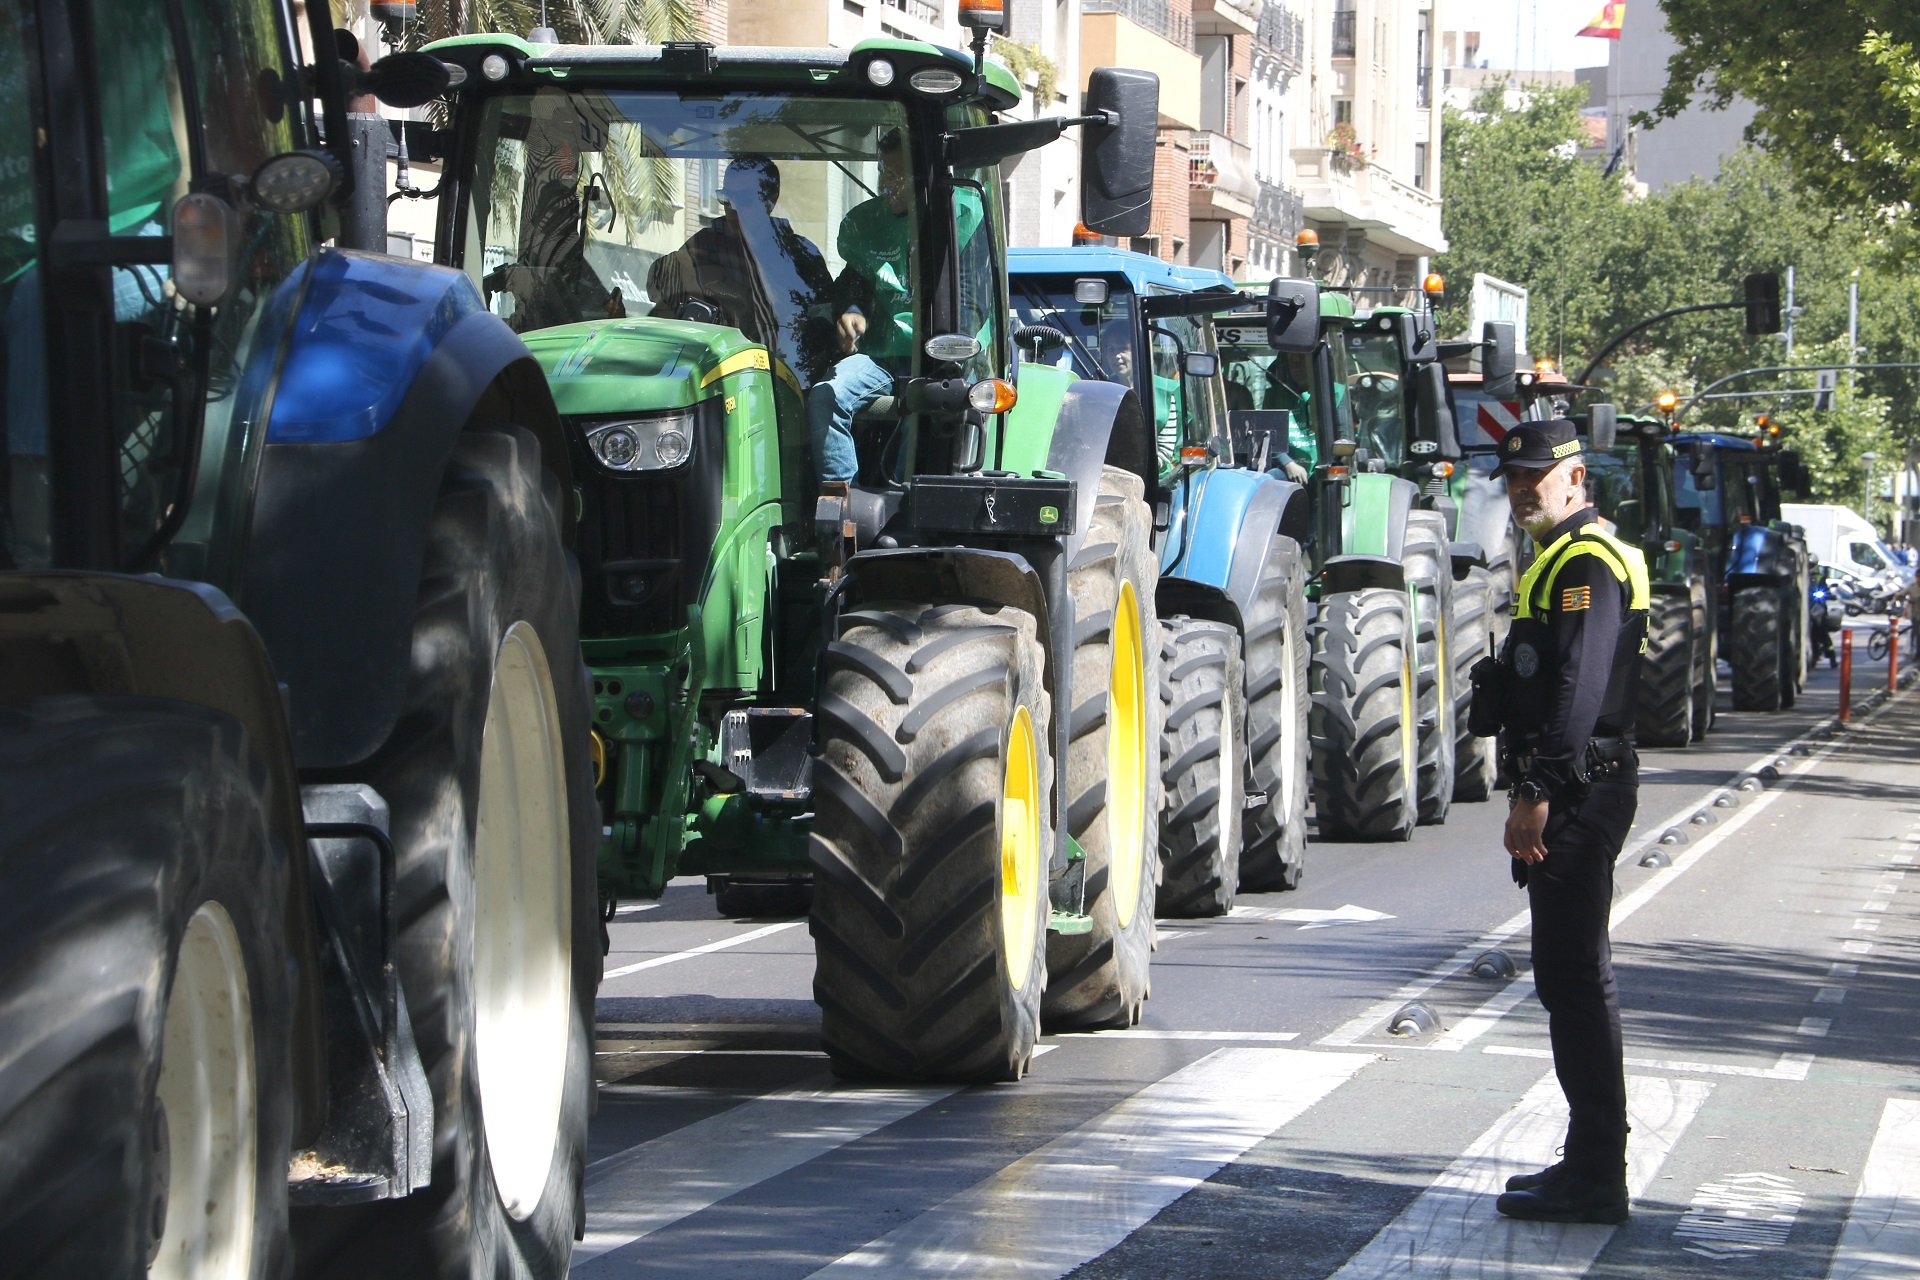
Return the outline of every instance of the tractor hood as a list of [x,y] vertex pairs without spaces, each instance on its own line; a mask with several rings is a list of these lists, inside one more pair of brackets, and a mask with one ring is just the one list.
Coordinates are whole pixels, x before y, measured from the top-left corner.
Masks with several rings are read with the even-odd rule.
[[523,339],[549,379],[559,413],[574,417],[598,417],[689,407],[710,395],[714,382],[744,368],[769,369],[768,352],[734,329],[664,318],[642,318],[583,322],[529,333]]

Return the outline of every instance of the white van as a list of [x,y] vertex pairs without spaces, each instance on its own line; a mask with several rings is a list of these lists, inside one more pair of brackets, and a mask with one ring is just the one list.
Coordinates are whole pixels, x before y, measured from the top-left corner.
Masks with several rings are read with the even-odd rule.
[[1829,504],[1781,503],[1782,519],[1804,528],[1811,553],[1823,564],[1868,579],[1890,574],[1904,581],[1911,581],[1912,573],[1886,545],[1869,522],[1848,507]]

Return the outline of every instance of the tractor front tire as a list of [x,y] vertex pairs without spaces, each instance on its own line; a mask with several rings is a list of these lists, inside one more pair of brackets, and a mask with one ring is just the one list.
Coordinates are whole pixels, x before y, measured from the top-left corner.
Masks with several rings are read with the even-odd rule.
[[289,854],[271,835],[268,775],[239,722],[197,705],[137,697],[65,696],[30,700],[0,713],[0,1029],[0,1268],[17,1276],[147,1276],[183,1280],[256,1280],[283,1275],[287,1260],[287,1166],[292,1118],[290,1079],[292,981],[284,934]]
[[1652,598],[1648,623],[1647,648],[1641,662],[1639,708],[1636,720],[1636,737],[1641,744],[1651,747],[1676,748],[1688,745],[1693,711],[1693,682],[1696,641],[1691,631],[1693,606],[1685,597],[1658,593]]
[[1315,805],[1320,837],[1327,840],[1402,841],[1410,839],[1418,818],[1414,665],[1417,652],[1411,601],[1404,590],[1377,588],[1333,594],[1322,599],[1313,630],[1312,758]]
[[1416,613],[1417,658],[1415,663],[1418,730],[1418,812],[1421,825],[1444,824],[1453,798],[1455,753],[1457,749],[1451,648],[1452,644],[1453,582],[1445,519],[1438,512],[1417,511],[1409,515],[1403,562]]
[[1166,810],[1161,829],[1162,881],[1159,898],[1164,915],[1187,918],[1222,916],[1231,910],[1240,876],[1245,766],[1243,686],[1238,632],[1230,625],[1180,616],[1165,623],[1162,688],[1165,719],[1163,749]]
[[587,674],[578,654],[579,573],[560,536],[568,509],[531,433],[516,426],[471,427],[456,440],[428,527],[405,703],[389,740],[367,762],[330,781],[366,781],[388,801],[396,856],[397,965],[435,1106],[432,1184],[404,1200],[296,1213],[295,1234],[302,1273],[362,1280],[368,1275],[554,1277],[563,1276],[584,1210],[583,1183],[592,1080],[594,1003],[602,962],[595,864],[600,820],[592,791]]
[[1245,813],[1245,843],[1239,855],[1240,884],[1248,890],[1292,890],[1304,876],[1309,733],[1308,648],[1306,633],[1306,581],[1301,549],[1291,538],[1278,538],[1255,590],[1243,643],[1249,788],[1265,797]]
[[1697,581],[1690,594],[1690,611],[1694,641],[1692,657],[1693,664],[1691,726],[1693,740],[1703,740],[1711,730],[1715,719],[1718,670],[1717,631],[1707,589]]
[[816,946],[815,998],[821,1009],[823,1042],[835,1071],[846,1077],[973,1082],[1018,1080],[1029,1065],[1039,1027],[1050,904],[1047,871],[1053,842],[1049,699],[1042,682],[1043,649],[1033,615],[1011,608],[875,603],[841,615],[839,636],[823,651],[817,717],[819,744],[813,788],[816,816],[808,850],[815,874],[810,927]]
[[1789,663],[1786,627],[1777,590],[1770,585],[1752,585],[1735,590],[1731,605],[1732,646],[1729,656],[1732,673],[1734,707],[1738,710],[1774,711],[1783,708]]
[[1084,853],[1084,912],[1093,925],[1087,933],[1048,933],[1043,1025],[1050,1030],[1124,1028],[1137,1022],[1150,989],[1160,808],[1160,639],[1154,599],[1158,573],[1151,546],[1152,517],[1139,476],[1107,465],[1086,537],[1069,568],[1067,587],[1074,611],[1073,708],[1065,774],[1069,831]]

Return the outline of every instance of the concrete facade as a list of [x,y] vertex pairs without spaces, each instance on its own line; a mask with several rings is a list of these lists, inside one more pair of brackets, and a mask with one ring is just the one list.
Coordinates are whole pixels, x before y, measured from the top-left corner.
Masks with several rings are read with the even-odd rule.
[[1619,152],[1627,172],[1649,192],[1695,177],[1714,179],[1724,159],[1743,145],[1743,132],[1754,116],[1753,106],[1737,98],[1723,111],[1712,111],[1696,106],[1649,129],[1632,125],[1632,114],[1652,109],[1665,85],[1667,60],[1677,47],[1654,5],[1635,6],[1623,27],[1622,38],[1613,42],[1605,81],[1609,156]]

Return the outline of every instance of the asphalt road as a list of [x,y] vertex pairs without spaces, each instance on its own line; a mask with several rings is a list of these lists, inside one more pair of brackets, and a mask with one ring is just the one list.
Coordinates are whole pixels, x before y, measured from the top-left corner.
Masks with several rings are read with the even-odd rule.
[[[1723,680],[1717,732],[1687,751],[1644,752],[1640,817],[1621,862],[1613,928],[1629,1055],[1633,1219],[1621,1228],[1507,1223],[1491,1204],[1505,1175],[1549,1162],[1565,1121],[1527,968],[1526,909],[1499,843],[1504,803],[1461,806],[1402,846],[1311,843],[1306,881],[1294,894],[1243,895],[1230,918],[1161,922],[1147,1015],[1135,1031],[1047,1037],[1026,1082],[986,1089],[839,1087],[818,1050],[810,944],[803,920],[720,920],[698,881],[675,882],[659,904],[622,910],[599,1006],[601,1091],[588,1172],[589,1230],[574,1263],[578,1275],[1078,1277],[1692,1276],[1865,1277],[1920,1275],[1920,1040],[1912,1032],[1920,915],[1920,695],[1869,699],[1886,674],[1858,645],[1852,726],[1835,731],[1836,673],[1822,669],[1791,712],[1731,714]],[[1416,1001],[1432,1015],[1410,1035],[1389,1033],[1395,1015]]]

